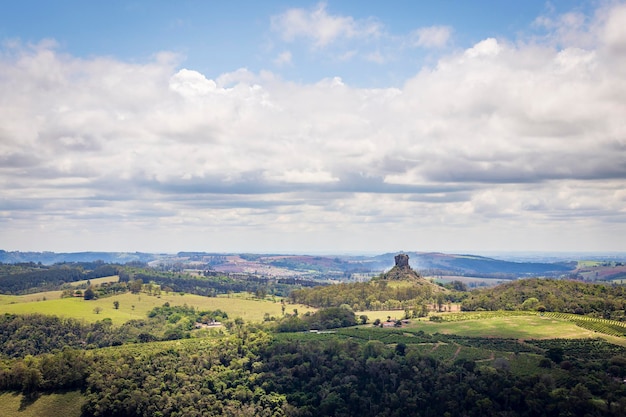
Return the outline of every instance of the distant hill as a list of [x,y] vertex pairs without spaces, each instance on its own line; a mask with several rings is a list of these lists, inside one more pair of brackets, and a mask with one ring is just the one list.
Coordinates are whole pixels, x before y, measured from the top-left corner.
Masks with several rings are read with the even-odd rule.
[[41,263],[45,265],[51,265],[57,263],[88,262],[101,261],[108,263],[124,264],[131,262],[142,262],[146,263],[162,257],[163,255],[136,252],[132,253],[126,252],[85,252],[67,253],[43,252],[32,252],[8,251],[0,250],[0,262],[8,264],[23,263],[33,262],[34,263]]
[[409,256],[405,254],[399,254],[394,257],[395,263],[394,267],[386,273],[380,275],[378,279],[382,280],[393,281],[418,281],[422,279],[420,275],[411,268],[409,264]]
[[344,283],[322,287],[306,288],[292,291],[289,297],[293,303],[299,303],[315,307],[338,307],[346,304],[356,310],[413,309],[415,317],[421,314],[418,310],[428,301],[449,291],[448,290],[423,278],[409,266],[409,256],[405,254],[395,255],[395,266],[388,271],[366,282]]
[[[140,262],[166,265],[177,264],[184,268],[192,264],[196,268],[212,269],[219,272],[230,273],[242,272],[294,277],[304,277],[321,280],[347,280],[361,274],[361,278],[376,275],[393,267],[394,252],[376,256],[356,256],[336,255],[318,256],[281,254],[228,254],[201,252],[180,252],[176,254],[156,254],[137,252],[85,252],[69,253],[8,251],[0,250],[0,262],[7,264],[34,262],[48,265],[62,263],[102,261],[106,263],[125,264],[131,262]],[[468,254],[449,254],[434,252],[406,252],[410,257],[410,267],[423,275],[460,275],[490,278],[504,278],[511,279],[534,276],[557,277],[574,274],[577,266],[577,261],[545,262],[518,262]]]
[[[576,262],[539,263],[535,262],[515,262],[474,255],[437,253],[433,252],[409,252],[411,267],[425,274],[460,275],[465,275],[500,278],[506,277],[513,278],[528,276],[558,276],[573,271],[576,267]],[[391,254],[386,254],[375,257],[377,260],[390,259]]]

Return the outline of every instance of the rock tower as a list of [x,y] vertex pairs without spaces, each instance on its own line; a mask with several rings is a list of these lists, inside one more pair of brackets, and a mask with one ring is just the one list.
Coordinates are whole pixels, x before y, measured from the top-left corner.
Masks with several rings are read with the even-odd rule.
[[399,254],[395,256],[395,266],[399,268],[410,268],[409,265],[409,256],[406,254]]
[[409,256],[406,254],[399,254],[394,257],[395,261],[395,266],[389,271],[381,276],[381,279],[386,280],[401,280],[405,281],[407,280],[412,281],[421,279],[420,275],[411,268],[409,264]]

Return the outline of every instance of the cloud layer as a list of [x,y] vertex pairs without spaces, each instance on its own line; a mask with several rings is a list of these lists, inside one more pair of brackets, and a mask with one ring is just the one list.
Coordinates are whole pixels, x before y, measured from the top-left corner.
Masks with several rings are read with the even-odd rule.
[[[477,249],[626,250],[622,236],[626,230],[626,5],[615,5],[588,17],[572,15],[535,22],[550,30],[545,38],[516,40],[490,38],[440,57],[434,66],[423,68],[398,88],[354,88],[335,77],[308,84],[289,81],[269,72],[252,73],[242,68],[213,80],[192,69],[181,68],[177,57],[163,52],[147,63],[132,63],[104,57],[82,58],[66,55],[50,40],[36,45],[6,44],[0,56],[0,245],[6,249],[123,250],[294,250]],[[320,49],[342,37],[379,36],[382,27],[375,22],[330,15],[322,4],[310,12],[296,9],[274,18],[270,24],[287,41],[303,36]],[[450,41],[451,27],[417,29],[411,37],[420,47],[440,47]],[[291,54],[285,50],[281,63],[291,63]]]

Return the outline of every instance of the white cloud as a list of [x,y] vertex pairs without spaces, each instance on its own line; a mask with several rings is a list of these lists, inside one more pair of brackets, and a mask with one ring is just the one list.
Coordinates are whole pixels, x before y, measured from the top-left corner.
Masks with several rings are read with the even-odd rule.
[[186,69],[182,69],[170,78],[170,88],[175,91],[186,97],[201,96],[208,94],[215,91],[218,85],[213,80],[209,80],[199,72]]
[[277,66],[281,67],[283,66],[292,64],[292,53],[289,51],[283,51],[275,58],[274,62]]
[[623,56],[626,54],[626,5],[621,4],[611,9],[606,18],[607,20],[601,35],[606,46],[610,51]]
[[[355,88],[336,76],[309,85],[243,69],[211,79],[192,69],[178,69],[172,56],[162,55],[147,63],[128,63],[108,58],[80,59],[57,52],[55,45],[16,46],[0,56],[0,208],[1,246],[25,245],[38,233],[46,235],[39,242],[70,238],[64,230],[84,230],[77,239],[112,234],[135,243],[134,250],[162,250],[151,230],[159,230],[167,237],[167,250],[181,249],[182,242],[208,249],[207,236],[230,246],[209,247],[229,251],[239,242],[265,238],[277,249],[285,231],[298,230],[310,234],[299,243],[304,251],[307,239],[349,245],[346,236],[358,236],[354,249],[381,248],[380,236],[409,248],[460,236],[455,242],[492,241],[520,228],[562,242],[557,227],[575,227],[579,236],[598,242],[593,248],[625,249],[618,239],[626,230],[623,185],[626,175],[626,123],[626,90],[622,70],[613,63],[622,58],[620,22],[624,8],[616,7],[587,28],[596,32],[580,37],[584,42],[557,49],[554,44],[518,43],[489,39],[444,57],[432,68],[420,70],[400,88]],[[509,248],[529,248],[529,239],[515,243],[505,242]],[[316,42],[334,39],[320,35]],[[612,227],[613,235],[601,231]]]
[[339,39],[345,38],[349,39],[353,38],[372,37],[379,35],[380,29],[378,23],[371,21],[357,21],[349,16],[328,15],[326,3],[320,3],[313,9],[309,10],[297,8],[290,9],[283,13],[273,17],[271,22],[273,30],[279,33],[283,39],[290,42],[300,38],[310,39],[317,48],[325,47]]
[[284,172],[267,178],[272,181],[278,181],[293,184],[315,184],[336,182],[340,180],[327,171],[312,171],[288,170]]
[[470,58],[474,58],[494,56],[499,54],[501,48],[496,39],[492,38],[489,38],[478,43],[465,51],[465,55]]
[[452,28],[445,26],[432,26],[430,27],[425,27],[415,30],[411,35],[413,45],[420,47],[431,48],[441,48],[447,45],[450,39],[452,32]]

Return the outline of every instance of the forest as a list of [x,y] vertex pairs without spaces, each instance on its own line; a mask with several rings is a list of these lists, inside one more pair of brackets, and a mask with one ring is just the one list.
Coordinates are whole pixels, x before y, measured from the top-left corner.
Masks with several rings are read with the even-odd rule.
[[[558,340],[532,342],[530,350],[541,354],[516,353],[537,358],[541,371],[530,375],[513,372],[504,356],[500,360],[489,363],[463,358],[450,362],[425,353],[420,345],[438,341],[438,336],[415,334],[415,342],[389,344],[375,339],[376,333],[369,335],[372,340],[334,335],[324,338],[305,338],[299,333],[289,333],[277,338],[261,326],[240,322],[232,327],[231,335],[186,339],[177,341],[126,345],[114,348],[92,350],[66,348],[4,361],[0,370],[0,390],[16,390],[35,397],[52,390],[81,389],[85,395],[82,416],[251,416],[401,416],[408,415],[431,416],[454,415],[481,416],[626,416],[626,388],[622,382],[626,369],[626,349],[598,340]],[[510,348],[511,341],[500,344],[484,339],[492,347]],[[474,343],[478,341],[457,339],[455,343]]]
[[540,308],[547,311],[581,314],[608,319],[623,320],[626,316],[626,287],[619,285],[593,284],[579,281],[535,278],[515,281],[491,288],[470,292],[463,300],[461,304],[463,310],[467,311],[484,310],[535,310]]
[[135,281],[154,285],[172,292],[181,292],[206,296],[214,296],[234,292],[255,292],[259,291],[285,297],[294,289],[323,285],[323,283],[303,279],[289,278],[271,279],[259,277],[249,274],[239,274],[235,276],[207,271],[202,276],[172,271],[160,271],[138,262],[126,264],[106,264],[101,261],[87,262],[62,263],[51,265],[43,265],[33,262],[13,264],[0,264],[0,294],[23,294],[54,290],[76,288],[72,283],[106,276],[119,275],[121,284]]
[[[0,318],[0,391],[22,394],[24,408],[46,394],[80,391],[82,416],[436,416],[626,416],[626,343],[622,343],[625,331],[610,332],[605,329],[622,329],[624,290],[622,286],[593,284],[565,280],[523,279],[489,289],[469,290],[461,283],[442,285],[420,282],[394,282],[378,279],[367,282],[293,289],[288,299],[317,307],[307,312],[289,311],[261,322],[249,322],[220,310],[203,310],[183,305],[160,304],[142,318],[115,325],[107,318],[93,322],[40,314],[3,314]],[[11,270],[14,275],[31,271],[30,288],[5,287],[4,291],[32,292],[34,288],[48,287],[52,281],[38,279],[38,270],[65,271],[63,280],[93,276],[95,270],[119,273],[122,282],[90,286],[95,296],[105,298],[121,292],[137,292],[137,296],[158,297],[158,291],[173,290],[204,292],[201,282],[230,285],[229,277],[196,277],[149,270],[142,266],[83,265],[44,267],[34,264]],[[569,322],[597,331],[596,335],[614,338],[511,338],[488,335],[463,336],[438,332],[439,323],[492,321],[502,317],[520,327],[526,317]],[[356,311],[394,306],[399,312],[418,303],[440,304],[436,312],[427,310],[413,318],[419,326],[397,320],[390,329]],[[465,312],[443,312],[442,304],[459,303]],[[217,292],[229,287],[212,287]]]

